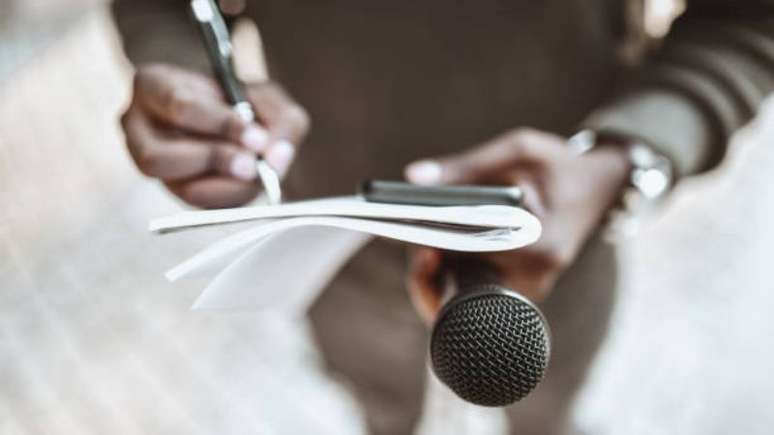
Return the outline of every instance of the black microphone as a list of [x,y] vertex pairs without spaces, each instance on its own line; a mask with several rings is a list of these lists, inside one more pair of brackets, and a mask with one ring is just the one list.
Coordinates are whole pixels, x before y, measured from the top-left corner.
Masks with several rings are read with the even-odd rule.
[[[446,293],[444,304],[433,327],[430,348],[433,371],[440,380],[464,400],[483,406],[506,406],[527,396],[542,379],[546,370],[550,354],[550,332],[545,318],[537,307],[521,295],[500,285],[499,274],[493,265],[469,256],[453,256],[449,253],[443,266]],[[399,204],[434,206],[483,205],[494,204],[520,207],[522,194],[518,187],[466,186],[419,186],[407,183],[374,180],[364,182],[359,189],[365,201]]]
[[474,404],[493,407],[509,405],[527,396],[542,380],[548,365],[550,354],[550,331],[545,318],[539,309],[523,296],[499,284],[499,274],[493,265],[472,257],[459,256],[446,258],[444,282],[446,300],[434,324],[430,344],[430,353],[433,371],[438,378],[461,398]]

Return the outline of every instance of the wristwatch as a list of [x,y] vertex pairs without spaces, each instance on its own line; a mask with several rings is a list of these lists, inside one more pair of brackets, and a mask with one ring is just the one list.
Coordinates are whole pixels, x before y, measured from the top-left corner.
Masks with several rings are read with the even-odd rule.
[[615,239],[619,236],[633,236],[639,228],[642,216],[652,209],[666,197],[675,182],[672,162],[665,156],[643,141],[636,138],[614,133],[596,131],[587,129],[579,132],[568,139],[568,145],[575,153],[579,155],[589,151],[599,145],[618,145],[626,148],[631,171],[628,178],[628,182],[617,207],[611,212],[608,222],[608,235]]

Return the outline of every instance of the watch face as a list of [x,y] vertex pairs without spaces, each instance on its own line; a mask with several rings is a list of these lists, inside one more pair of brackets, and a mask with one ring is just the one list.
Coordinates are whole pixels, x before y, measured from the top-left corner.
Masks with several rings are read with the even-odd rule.
[[646,199],[655,199],[665,194],[669,188],[672,182],[671,166],[669,161],[664,157],[656,153],[649,147],[643,144],[636,143],[631,145],[630,152],[630,162],[634,168],[631,175],[631,183]]
[[642,195],[649,199],[655,199],[663,195],[667,190],[669,188],[670,182],[668,175],[661,170],[654,168],[648,169],[636,169],[632,172],[631,181],[633,185],[637,188]]
[[651,167],[655,164],[656,156],[654,152],[649,148],[641,144],[635,143],[630,146],[630,155],[631,163],[637,168],[644,168]]

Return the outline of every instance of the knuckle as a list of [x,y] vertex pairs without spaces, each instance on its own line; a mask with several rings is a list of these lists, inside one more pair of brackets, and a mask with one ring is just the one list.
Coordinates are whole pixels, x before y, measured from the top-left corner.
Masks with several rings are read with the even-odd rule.
[[268,81],[259,81],[250,83],[246,87],[249,98],[259,99],[263,99],[268,95],[276,94],[281,92],[279,86],[275,82],[267,80]]
[[280,94],[283,93],[282,87],[274,80],[265,80],[263,81],[255,82],[254,85],[256,89],[260,91],[271,92]]
[[528,140],[533,138],[541,132],[533,128],[527,127],[518,127],[511,130],[511,135],[516,136],[523,139],[528,139]]
[[134,78],[133,82],[136,89],[148,81],[153,75],[152,66],[142,66],[137,69]]
[[509,136],[509,140],[512,146],[520,150],[524,150],[525,151],[530,150],[531,146],[534,142],[532,139],[534,134],[531,130],[524,128],[517,128],[511,132]]
[[195,207],[206,208],[207,204],[206,198],[203,198],[201,194],[197,194],[196,190],[191,187],[191,183],[178,184],[176,183],[166,183],[167,188],[176,196],[186,203]]
[[540,133],[535,130],[527,128],[520,128],[512,131],[508,137],[507,143],[513,152],[517,153],[521,159],[528,160],[534,163],[539,163],[544,160],[545,151],[544,143],[540,139]]
[[129,121],[131,108],[123,112],[119,118],[119,122],[124,132],[128,131],[129,129],[130,119]]
[[140,92],[143,83],[147,81],[146,74],[148,73],[142,69],[139,69],[135,74],[132,81],[132,95],[135,99]]
[[144,74],[148,76],[153,76],[162,75],[166,73],[171,69],[166,65],[162,63],[151,62],[153,63],[148,63],[141,66],[138,70],[138,74]]
[[514,142],[514,143],[519,142],[525,133],[525,128],[520,127],[509,130],[506,134],[506,135],[509,141]]
[[151,177],[157,177],[161,175],[161,168],[162,164],[159,154],[146,149],[140,149],[135,154],[135,161],[139,170],[145,175]]
[[132,101],[138,101],[145,91],[146,85],[148,80],[147,77],[147,73],[143,70],[138,70],[135,75],[132,82],[132,90],[131,88],[132,95],[131,97]]
[[220,127],[220,132],[221,136],[231,138],[239,136],[245,127],[245,121],[235,112],[230,114],[224,118]]
[[187,90],[179,88],[173,88],[168,91],[164,97],[164,101],[163,106],[171,121],[177,123],[185,123],[190,116],[191,111],[191,107],[193,103],[193,95]]
[[168,69],[165,65],[154,63],[143,65],[137,69],[134,78],[134,84],[136,90],[146,84],[151,83],[167,73]]
[[289,123],[296,129],[301,133],[305,133],[309,129],[311,122],[310,116],[307,111],[297,104],[293,104],[286,109],[285,116]]
[[180,188],[175,194],[184,201],[189,204],[194,206],[203,208],[207,206],[206,198],[203,198],[202,195],[198,195],[194,189],[188,188]]
[[233,153],[229,152],[229,145],[225,144],[214,146],[207,148],[207,149],[205,166],[210,169],[223,170],[228,167],[229,164],[234,156]]
[[268,79],[266,80],[262,80],[256,81],[252,83],[252,86],[257,89],[264,89],[277,88],[279,87],[277,83],[273,80]]
[[302,138],[311,128],[312,120],[307,110],[293,100],[280,85],[273,81],[262,81],[249,84],[248,93],[252,102],[265,110],[273,113],[277,120],[291,130],[292,134]]

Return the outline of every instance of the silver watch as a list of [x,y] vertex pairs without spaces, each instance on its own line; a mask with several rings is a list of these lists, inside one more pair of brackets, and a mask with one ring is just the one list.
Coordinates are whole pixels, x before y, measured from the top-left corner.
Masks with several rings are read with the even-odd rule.
[[639,228],[640,218],[665,198],[673,186],[674,180],[673,166],[670,159],[656,151],[649,145],[638,139],[610,133],[602,133],[591,130],[582,130],[568,139],[568,145],[578,155],[582,154],[601,144],[617,144],[626,148],[631,169],[628,181],[628,186],[624,191],[618,206],[611,212],[608,227],[608,235],[613,237],[634,235]]

